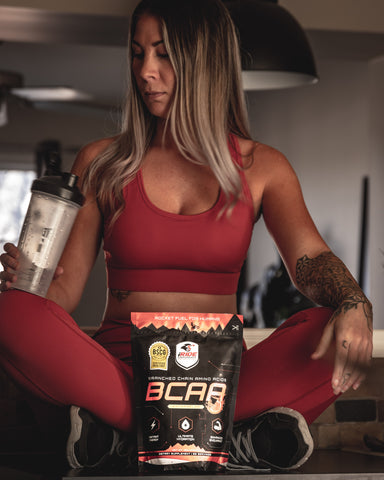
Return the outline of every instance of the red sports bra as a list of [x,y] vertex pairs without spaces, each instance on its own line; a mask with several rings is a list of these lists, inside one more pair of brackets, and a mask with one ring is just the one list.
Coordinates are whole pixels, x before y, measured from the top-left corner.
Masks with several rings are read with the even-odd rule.
[[[104,249],[107,268],[107,279],[109,288],[132,291],[153,292],[179,292],[217,294],[232,294],[236,292],[241,268],[246,257],[252,234],[254,215],[250,191],[242,170],[240,173],[243,185],[245,199],[237,202],[230,216],[218,214],[225,205],[225,196],[221,190],[217,201],[211,209],[195,215],[180,215],[164,211],[155,206],[145,194],[141,169],[134,179],[124,188],[125,208],[114,224],[111,230],[105,229]],[[241,164],[241,160],[236,139],[235,149],[230,147],[231,154],[234,161]],[[108,227],[107,220],[104,227]]]

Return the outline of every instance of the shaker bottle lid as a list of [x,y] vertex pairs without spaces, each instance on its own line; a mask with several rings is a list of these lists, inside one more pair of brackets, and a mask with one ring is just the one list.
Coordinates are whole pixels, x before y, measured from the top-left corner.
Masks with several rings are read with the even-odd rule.
[[76,184],[79,176],[66,172],[58,176],[43,176],[33,181],[31,189],[33,191],[42,192],[54,195],[66,200],[82,205],[84,201],[84,198]]

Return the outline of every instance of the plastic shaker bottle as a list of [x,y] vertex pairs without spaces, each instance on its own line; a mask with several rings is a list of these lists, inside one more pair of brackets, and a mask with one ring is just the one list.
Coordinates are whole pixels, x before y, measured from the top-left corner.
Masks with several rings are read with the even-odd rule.
[[45,297],[79,209],[85,199],[76,185],[78,176],[68,173],[56,176],[44,176],[33,181],[31,189],[32,193],[29,205],[20,236],[18,244],[20,251],[20,267],[17,272],[17,280],[12,288],[23,290],[40,296]]

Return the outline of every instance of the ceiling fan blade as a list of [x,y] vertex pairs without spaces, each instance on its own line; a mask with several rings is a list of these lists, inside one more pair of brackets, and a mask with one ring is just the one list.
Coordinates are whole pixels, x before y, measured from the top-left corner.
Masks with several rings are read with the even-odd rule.
[[57,86],[47,87],[34,87],[12,88],[10,90],[11,94],[33,102],[57,102],[90,101],[94,98],[89,94],[70,87],[62,86]]
[[117,109],[116,105],[112,105],[109,103],[103,103],[95,99],[93,95],[71,87],[62,85],[54,86],[30,86],[24,87],[21,74],[13,72],[0,71],[0,100],[4,100],[4,104],[0,105],[0,119],[5,125],[6,121],[6,108],[5,101],[13,100],[27,106],[42,110],[58,111],[70,113],[81,113],[90,114],[93,112],[103,112],[107,111],[115,113]]

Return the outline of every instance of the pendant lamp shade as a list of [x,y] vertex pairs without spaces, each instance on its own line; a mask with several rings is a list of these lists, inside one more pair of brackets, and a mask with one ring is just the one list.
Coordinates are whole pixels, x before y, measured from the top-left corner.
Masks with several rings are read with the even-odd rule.
[[232,0],[225,3],[238,30],[242,60],[243,80],[244,90],[260,90],[286,88],[316,83],[318,79],[314,58],[305,33],[295,18],[285,9],[272,0]]

